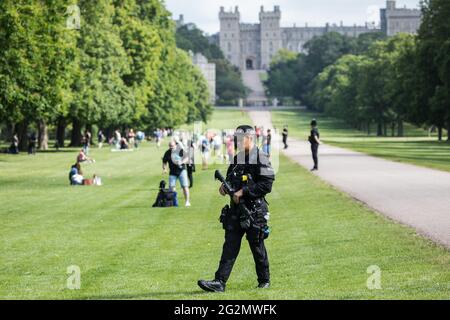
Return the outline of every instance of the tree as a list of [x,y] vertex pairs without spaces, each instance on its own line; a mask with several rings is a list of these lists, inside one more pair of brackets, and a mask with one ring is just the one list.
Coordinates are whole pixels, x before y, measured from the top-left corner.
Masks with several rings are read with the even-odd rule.
[[224,59],[224,56],[220,48],[215,44],[210,42],[208,38],[205,36],[203,31],[196,27],[191,27],[184,25],[177,29],[176,34],[176,42],[178,47],[186,51],[191,51],[194,53],[201,53],[209,60]]
[[286,50],[280,50],[274,57],[271,63],[270,69],[268,72],[268,77],[264,84],[266,88],[266,92],[269,97],[281,99],[288,97],[294,97],[298,81],[299,76],[297,71],[299,55],[293,52]]
[[30,124],[37,121],[39,130],[39,144],[42,149],[47,149],[47,123],[52,120],[63,110],[70,100],[69,88],[70,80],[71,60],[73,56],[74,44],[74,38],[64,30],[64,15],[67,1],[28,1],[24,0],[16,1],[5,0],[0,3],[0,45],[2,53],[0,60],[0,119],[9,123],[11,128],[19,135],[21,149],[26,148],[27,130]]
[[420,91],[416,92],[416,101],[414,105],[414,112],[416,123],[424,122],[438,127],[439,136],[439,140],[442,140],[443,128],[447,126],[447,131],[450,132],[450,40],[449,36],[450,32],[450,22],[448,18],[450,15],[450,2],[443,0],[423,0],[422,5],[423,20],[418,34],[417,51],[417,80]]
[[390,47],[390,65],[387,67],[391,70],[390,75],[386,80],[385,89],[387,99],[396,119],[397,129],[397,136],[404,136],[403,125],[405,120],[409,120],[411,107],[414,103],[414,95],[420,88],[415,87],[416,70],[415,66],[416,62],[416,45],[415,36],[408,34],[399,34],[388,40],[388,47]]
[[79,2],[81,10],[82,24],[78,41],[79,57],[79,74],[73,86],[75,97],[71,105],[69,113],[73,125],[71,141],[71,145],[79,145],[81,141],[81,129],[86,124],[88,130],[92,124],[113,125],[126,124],[132,115],[132,110],[135,104],[133,92],[125,84],[122,77],[130,72],[130,68],[125,50],[122,45],[118,27],[112,24],[115,13],[115,9],[110,0],[103,0],[95,1],[83,0]]
[[327,67],[333,64],[341,57],[348,54],[353,54],[358,55],[364,53],[372,43],[384,37],[381,33],[362,34],[357,38],[353,38],[334,32],[329,32],[321,36],[315,37],[306,43],[304,47],[306,53],[296,55],[296,57],[285,52],[278,56],[272,65],[266,85],[269,96],[288,96],[303,102],[311,109],[316,109],[312,99],[312,84],[314,79]]

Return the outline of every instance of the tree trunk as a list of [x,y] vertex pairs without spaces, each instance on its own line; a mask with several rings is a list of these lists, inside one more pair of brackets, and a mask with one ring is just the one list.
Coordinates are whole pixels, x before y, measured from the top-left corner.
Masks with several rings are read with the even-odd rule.
[[443,130],[442,126],[438,126],[438,140],[441,141],[442,141],[443,135]]
[[106,142],[108,142],[108,144],[110,139],[112,135],[112,134],[114,131],[112,127],[110,126],[106,129],[106,133],[105,131],[104,134],[106,138]]
[[450,119],[447,123],[447,137],[448,135],[447,141],[450,141]]
[[24,122],[23,122],[16,125],[15,131],[18,136],[19,142],[19,150],[22,151],[26,151],[28,148],[28,131],[27,133],[28,127],[28,123]]
[[394,137],[395,135],[395,126],[396,126],[395,122],[392,122],[391,125],[391,136]]
[[379,137],[383,135],[383,128],[382,123],[380,120],[377,125],[377,136]]
[[404,124],[402,119],[400,118],[398,118],[397,121],[397,136],[399,137],[403,137],[404,135]]
[[11,141],[15,132],[15,127],[16,127],[14,123],[7,123],[6,126],[6,131],[4,135],[4,137],[7,141]]
[[44,120],[40,120],[38,123],[38,148],[41,150],[48,150],[48,128],[46,123]]
[[63,148],[65,143],[65,136],[66,122],[64,118],[60,118],[59,120],[58,118],[56,137],[56,143],[57,148]]
[[383,121],[383,136],[386,137],[387,137],[387,125],[386,121]]
[[77,119],[73,119],[72,124],[73,127],[71,135],[71,141],[70,146],[75,147],[81,146],[82,137],[81,130],[81,122]]
[[367,133],[369,137],[371,134],[371,124],[369,121],[367,124]]

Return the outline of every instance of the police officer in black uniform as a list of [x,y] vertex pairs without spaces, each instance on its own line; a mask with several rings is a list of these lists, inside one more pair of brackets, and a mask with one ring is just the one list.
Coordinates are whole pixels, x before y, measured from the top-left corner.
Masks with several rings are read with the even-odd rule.
[[[270,230],[267,225],[269,217],[268,205],[264,197],[271,192],[275,176],[274,171],[270,163],[268,156],[259,150],[256,145],[256,131],[250,126],[239,126],[235,134],[235,144],[240,152],[234,157],[234,162],[228,168],[226,180],[236,192],[232,195],[232,201],[222,210],[221,221],[225,230],[225,241],[219,266],[213,281],[199,280],[198,285],[204,290],[210,292],[223,292],[232,270],[234,264],[239,253],[243,236],[246,235],[254,258],[259,283],[258,288],[266,289],[270,287],[269,261],[264,241],[268,237]],[[226,191],[223,184],[218,192],[225,197]]]
[[318,164],[319,160],[318,159],[318,153],[319,145],[321,144],[319,131],[317,127],[317,122],[314,118],[311,123],[311,131],[310,135],[308,139],[311,145],[312,156],[314,163],[314,167],[310,170],[312,171],[316,171],[319,169]]

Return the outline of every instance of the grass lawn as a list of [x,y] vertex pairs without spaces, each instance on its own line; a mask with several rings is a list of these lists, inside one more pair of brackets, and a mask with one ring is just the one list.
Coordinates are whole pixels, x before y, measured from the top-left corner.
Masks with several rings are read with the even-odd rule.
[[[325,143],[366,153],[374,156],[386,158],[390,160],[409,163],[446,171],[450,171],[450,143],[445,141],[441,142],[437,141],[437,135],[433,134],[431,138],[428,137],[428,131],[415,127],[409,124],[405,125],[405,138],[380,137],[370,136],[366,133],[352,129],[346,123],[341,120],[302,110],[281,110],[272,112],[274,126],[282,129],[285,124],[289,125],[290,136],[302,139],[307,139],[310,129],[310,125],[311,119],[316,118],[319,123],[319,129],[321,134],[321,138]],[[376,129],[372,127],[372,132]]]
[[[84,166],[86,173],[100,175],[105,185],[101,187],[68,187],[67,172],[76,155],[76,150],[68,149],[58,153],[39,153],[35,157],[0,155],[0,188],[1,206],[0,299],[283,299],[450,299],[450,251],[421,238],[412,230],[379,216],[326,184],[286,158],[282,158],[273,193],[269,196],[273,233],[267,243],[271,266],[273,287],[266,291],[255,290],[256,276],[250,251],[245,241],[225,294],[216,295],[202,293],[195,283],[199,278],[212,278],[217,267],[223,239],[223,231],[218,221],[220,210],[227,200],[217,195],[218,184],[213,178],[214,168],[227,169],[220,165],[196,173],[191,208],[163,209],[150,208],[157,194],[156,188],[161,178],[160,159],[165,148],[160,150],[148,142],[136,153],[112,153],[107,149],[91,151],[97,163]],[[367,267],[378,265],[382,271],[382,290],[367,290]],[[213,123],[228,128],[243,117],[238,111],[217,111]],[[81,268],[81,290],[66,289],[67,266],[76,265]]]

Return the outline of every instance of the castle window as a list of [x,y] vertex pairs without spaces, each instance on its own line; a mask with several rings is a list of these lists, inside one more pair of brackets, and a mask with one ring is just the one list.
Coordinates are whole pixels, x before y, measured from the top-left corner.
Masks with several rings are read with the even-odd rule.
[[231,28],[231,24],[229,22],[228,24],[228,28]]
[[231,52],[232,50],[232,46],[230,42],[228,44],[228,51]]

